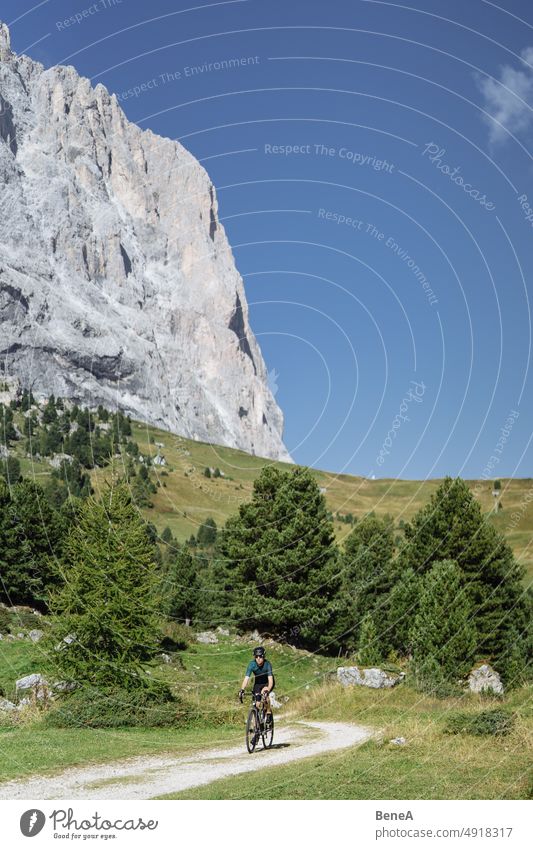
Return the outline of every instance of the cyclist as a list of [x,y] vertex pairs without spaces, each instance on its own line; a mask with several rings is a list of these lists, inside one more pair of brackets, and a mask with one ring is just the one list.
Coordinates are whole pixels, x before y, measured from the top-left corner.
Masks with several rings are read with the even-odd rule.
[[266,705],[267,713],[271,713],[270,701],[268,695],[274,687],[274,678],[271,663],[265,658],[265,649],[261,646],[253,649],[253,658],[248,665],[239,694],[241,701],[246,687],[252,674],[254,675],[253,693],[256,701],[256,707],[260,706],[262,694],[266,694]]

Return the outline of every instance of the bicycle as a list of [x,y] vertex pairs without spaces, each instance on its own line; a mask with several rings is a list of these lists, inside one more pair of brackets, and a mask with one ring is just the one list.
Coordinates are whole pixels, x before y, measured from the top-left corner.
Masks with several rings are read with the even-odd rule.
[[[262,738],[263,746],[266,750],[272,746],[274,734],[274,719],[272,713],[267,712],[267,704],[268,694],[262,693],[260,701],[260,707],[257,707],[257,695],[252,693],[252,705],[246,723],[246,746],[249,753],[253,753],[260,737]],[[243,702],[243,694],[238,695],[242,704]]]

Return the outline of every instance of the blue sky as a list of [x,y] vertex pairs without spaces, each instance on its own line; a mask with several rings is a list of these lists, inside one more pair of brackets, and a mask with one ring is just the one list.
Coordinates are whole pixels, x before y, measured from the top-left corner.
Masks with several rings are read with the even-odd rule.
[[359,0],[281,0],[214,3],[123,0],[30,3],[25,0],[2,0],[0,16],[10,25],[14,49],[49,64],[69,64],[117,94],[129,119],[180,141],[206,166],[217,188],[220,213],[245,282],[252,324],[271,374],[276,397],[286,416],[285,441],[296,462],[336,471],[380,477],[426,478],[460,474],[465,477],[532,476],[533,382],[529,371],[533,261],[533,10],[527,0],[461,0],[413,0],[414,6]]

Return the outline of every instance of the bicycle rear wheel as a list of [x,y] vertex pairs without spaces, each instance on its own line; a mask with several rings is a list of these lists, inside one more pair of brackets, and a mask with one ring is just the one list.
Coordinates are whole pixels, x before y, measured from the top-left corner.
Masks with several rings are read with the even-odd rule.
[[252,708],[249,713],[246,725],[246,744],[248,752],[251,754],[254,750],[260,735],[258,719],[256,710]]
[[267,713],[264,718],[262,735],[263,745],[265,749],[269,748],[272,746],[274,735],[274,719],[272,713]]

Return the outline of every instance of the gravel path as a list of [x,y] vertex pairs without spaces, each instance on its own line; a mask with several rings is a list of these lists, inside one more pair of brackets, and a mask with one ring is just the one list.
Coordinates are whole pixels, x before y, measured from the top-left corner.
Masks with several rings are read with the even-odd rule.
[[150,757],[142,756],[105,764],[69,769],[58,774],[0,783],[0,799],[81,799],[85,800],[122,799],[148,799],[206,784],[219,779],[275,765],[280,765],[316,755],[357,745],[373,735],[373,729],[347,723],[325,722],[302,722],[289,725],[276,725],[274,744],[271,750],[263,750],[261,742],[253,756],[247,753],[244,746],[244,733],[241,745],[227,749],[213,749],[183,757],[157,756]]

